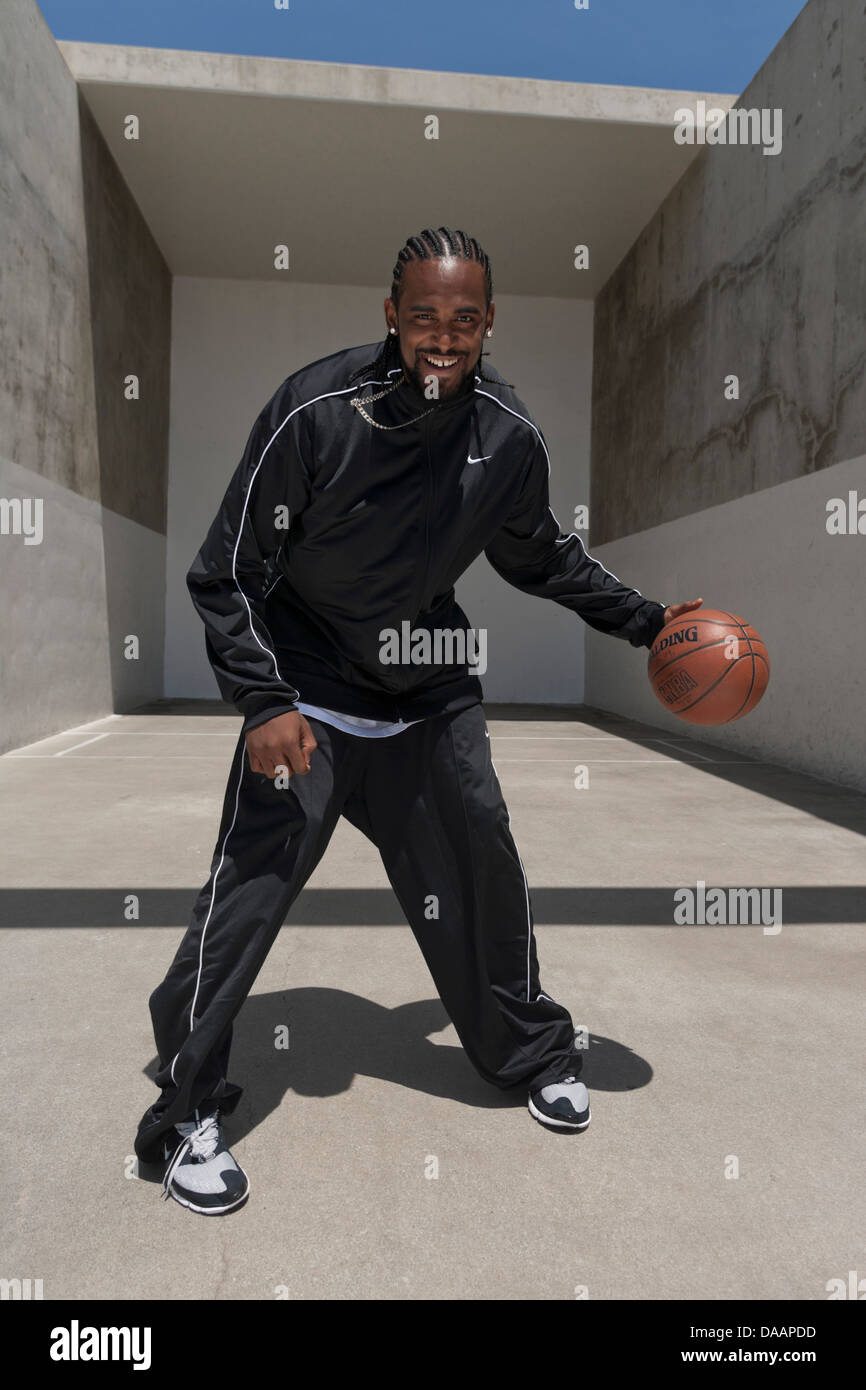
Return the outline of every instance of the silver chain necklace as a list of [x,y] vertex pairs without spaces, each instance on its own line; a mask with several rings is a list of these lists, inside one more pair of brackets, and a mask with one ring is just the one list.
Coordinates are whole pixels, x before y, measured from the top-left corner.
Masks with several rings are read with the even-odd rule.
[[[380,430],[396,430],[417,422],[436,409],[436,404],[420,415],[397,425],[389,426],[383,425],[373,419],[365,409],[360,397],[352,397],[350,402],[369,423]],[[390,385],[383,391],[366,398],[367,405],[390,394],[404,384],[406,378],[402,377],[399,381]]]

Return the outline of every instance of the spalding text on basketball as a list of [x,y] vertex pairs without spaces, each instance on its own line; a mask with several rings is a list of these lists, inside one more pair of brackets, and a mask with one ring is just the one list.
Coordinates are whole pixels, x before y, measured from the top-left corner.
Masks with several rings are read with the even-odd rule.
[[663,637],[654,645],[653,654],[661,652],[671,645],[676,644],[680,644],[687,641],[696,641],[698,634],[696,626],[684,629],[680,629],[669,635]]

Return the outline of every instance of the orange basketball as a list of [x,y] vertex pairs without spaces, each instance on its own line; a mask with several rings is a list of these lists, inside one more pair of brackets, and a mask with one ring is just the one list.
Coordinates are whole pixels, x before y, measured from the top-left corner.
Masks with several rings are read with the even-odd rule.
[[668,623],[663,627],[650,650],[647,672],[654,692],[666,709],[690,724],[709,726],[721,725],[741,718],[757,705],[769,682],[769,661],[766,646],[753,627],[740,617],[723,611],[699,608]]

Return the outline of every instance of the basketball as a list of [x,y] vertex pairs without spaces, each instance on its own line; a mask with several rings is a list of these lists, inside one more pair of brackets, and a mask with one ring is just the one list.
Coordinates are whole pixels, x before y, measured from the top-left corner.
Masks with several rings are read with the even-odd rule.
[[700,608],[669,622],[663,627],[651,649],[648,662],[648,675],[653,691],[666,709],[688,723],[706,726],[716,726],[732,722],[749,713],[759,702],[768,684],[769,662],[766,645],[752,626],[740,617],[724,611]]

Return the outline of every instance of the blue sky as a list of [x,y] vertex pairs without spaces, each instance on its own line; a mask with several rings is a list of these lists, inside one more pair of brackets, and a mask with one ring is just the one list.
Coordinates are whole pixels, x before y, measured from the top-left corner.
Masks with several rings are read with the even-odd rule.
[[415,68],[426,68],[612,84],[740,93],[804,6],[804,0],[589,0],[589,10],[577,11],[573,0],[438,0],[289,0],[289,10],[277,11],[273,0],[39,0],[41,11],[56,38],[135,45]]

